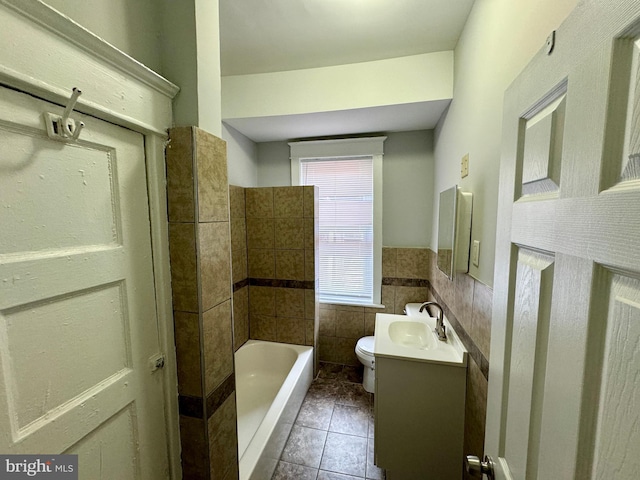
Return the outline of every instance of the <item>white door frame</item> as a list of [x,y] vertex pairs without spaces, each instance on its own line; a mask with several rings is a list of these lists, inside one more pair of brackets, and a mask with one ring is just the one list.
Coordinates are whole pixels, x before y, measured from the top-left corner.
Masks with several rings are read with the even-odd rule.
[[76,110],[140,133],[144,134],[156,303],[160,347],[165,354],[164,381],[164,397],[167,432],[167,451],[172,479],[181,479],[179,424],[174,332],[171,298],[164,147],[167,140],[167,129],[172,126],[172,100],[178,91],[178,87],[39,0],[0,0],[0,41],[5,47],[0,50],[0,84],[65,106],[74,86],[84,91],[76,105]]

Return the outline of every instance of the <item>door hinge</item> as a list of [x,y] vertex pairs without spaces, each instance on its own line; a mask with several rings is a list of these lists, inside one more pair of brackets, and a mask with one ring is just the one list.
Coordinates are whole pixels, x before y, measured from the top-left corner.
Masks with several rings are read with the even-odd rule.
[[154,372],[158,370],[163,368],[165,365],[165,358],[164,354],[158,354],[151,357],[149,362],[151,368],[151,372]]

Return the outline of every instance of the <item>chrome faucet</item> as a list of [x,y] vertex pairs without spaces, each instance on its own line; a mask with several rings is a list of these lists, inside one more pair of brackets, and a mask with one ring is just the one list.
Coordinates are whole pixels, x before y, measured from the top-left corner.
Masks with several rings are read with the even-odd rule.
[[443,321],[443,309],[438,303],[434,302],[425,302],[420,305],[419,312],[423,312],[423,310],[429,306],[437,307],[438,311],[436,318],[436,326],[434,330],[439,340],[446,341],[447,339],[445,328]]

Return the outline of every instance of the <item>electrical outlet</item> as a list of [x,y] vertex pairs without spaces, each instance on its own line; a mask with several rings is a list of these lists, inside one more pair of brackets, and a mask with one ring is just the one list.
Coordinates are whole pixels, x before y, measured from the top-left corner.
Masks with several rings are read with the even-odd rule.
[[478,267],[479,265],[480,244],[480,241],[476,240],[473,241],[472,254],[472,262],[474,266]]
[[461,163],[461,178],[468,176],[469,172],[469,154],[465,154],[462,158]]

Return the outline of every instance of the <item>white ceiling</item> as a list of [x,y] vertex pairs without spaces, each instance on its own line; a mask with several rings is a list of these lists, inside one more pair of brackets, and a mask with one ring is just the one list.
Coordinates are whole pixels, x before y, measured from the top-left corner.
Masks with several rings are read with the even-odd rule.
[[[313,68],[385,59],[454,49],[474,0],[220,0],[221,68],[223,76]],[[273,117],[256,119],[238,119],[226,122],[256,142],[329,135],[433,128],[446,106],[439,102],[428,104],[414,104],[318,114]]]

